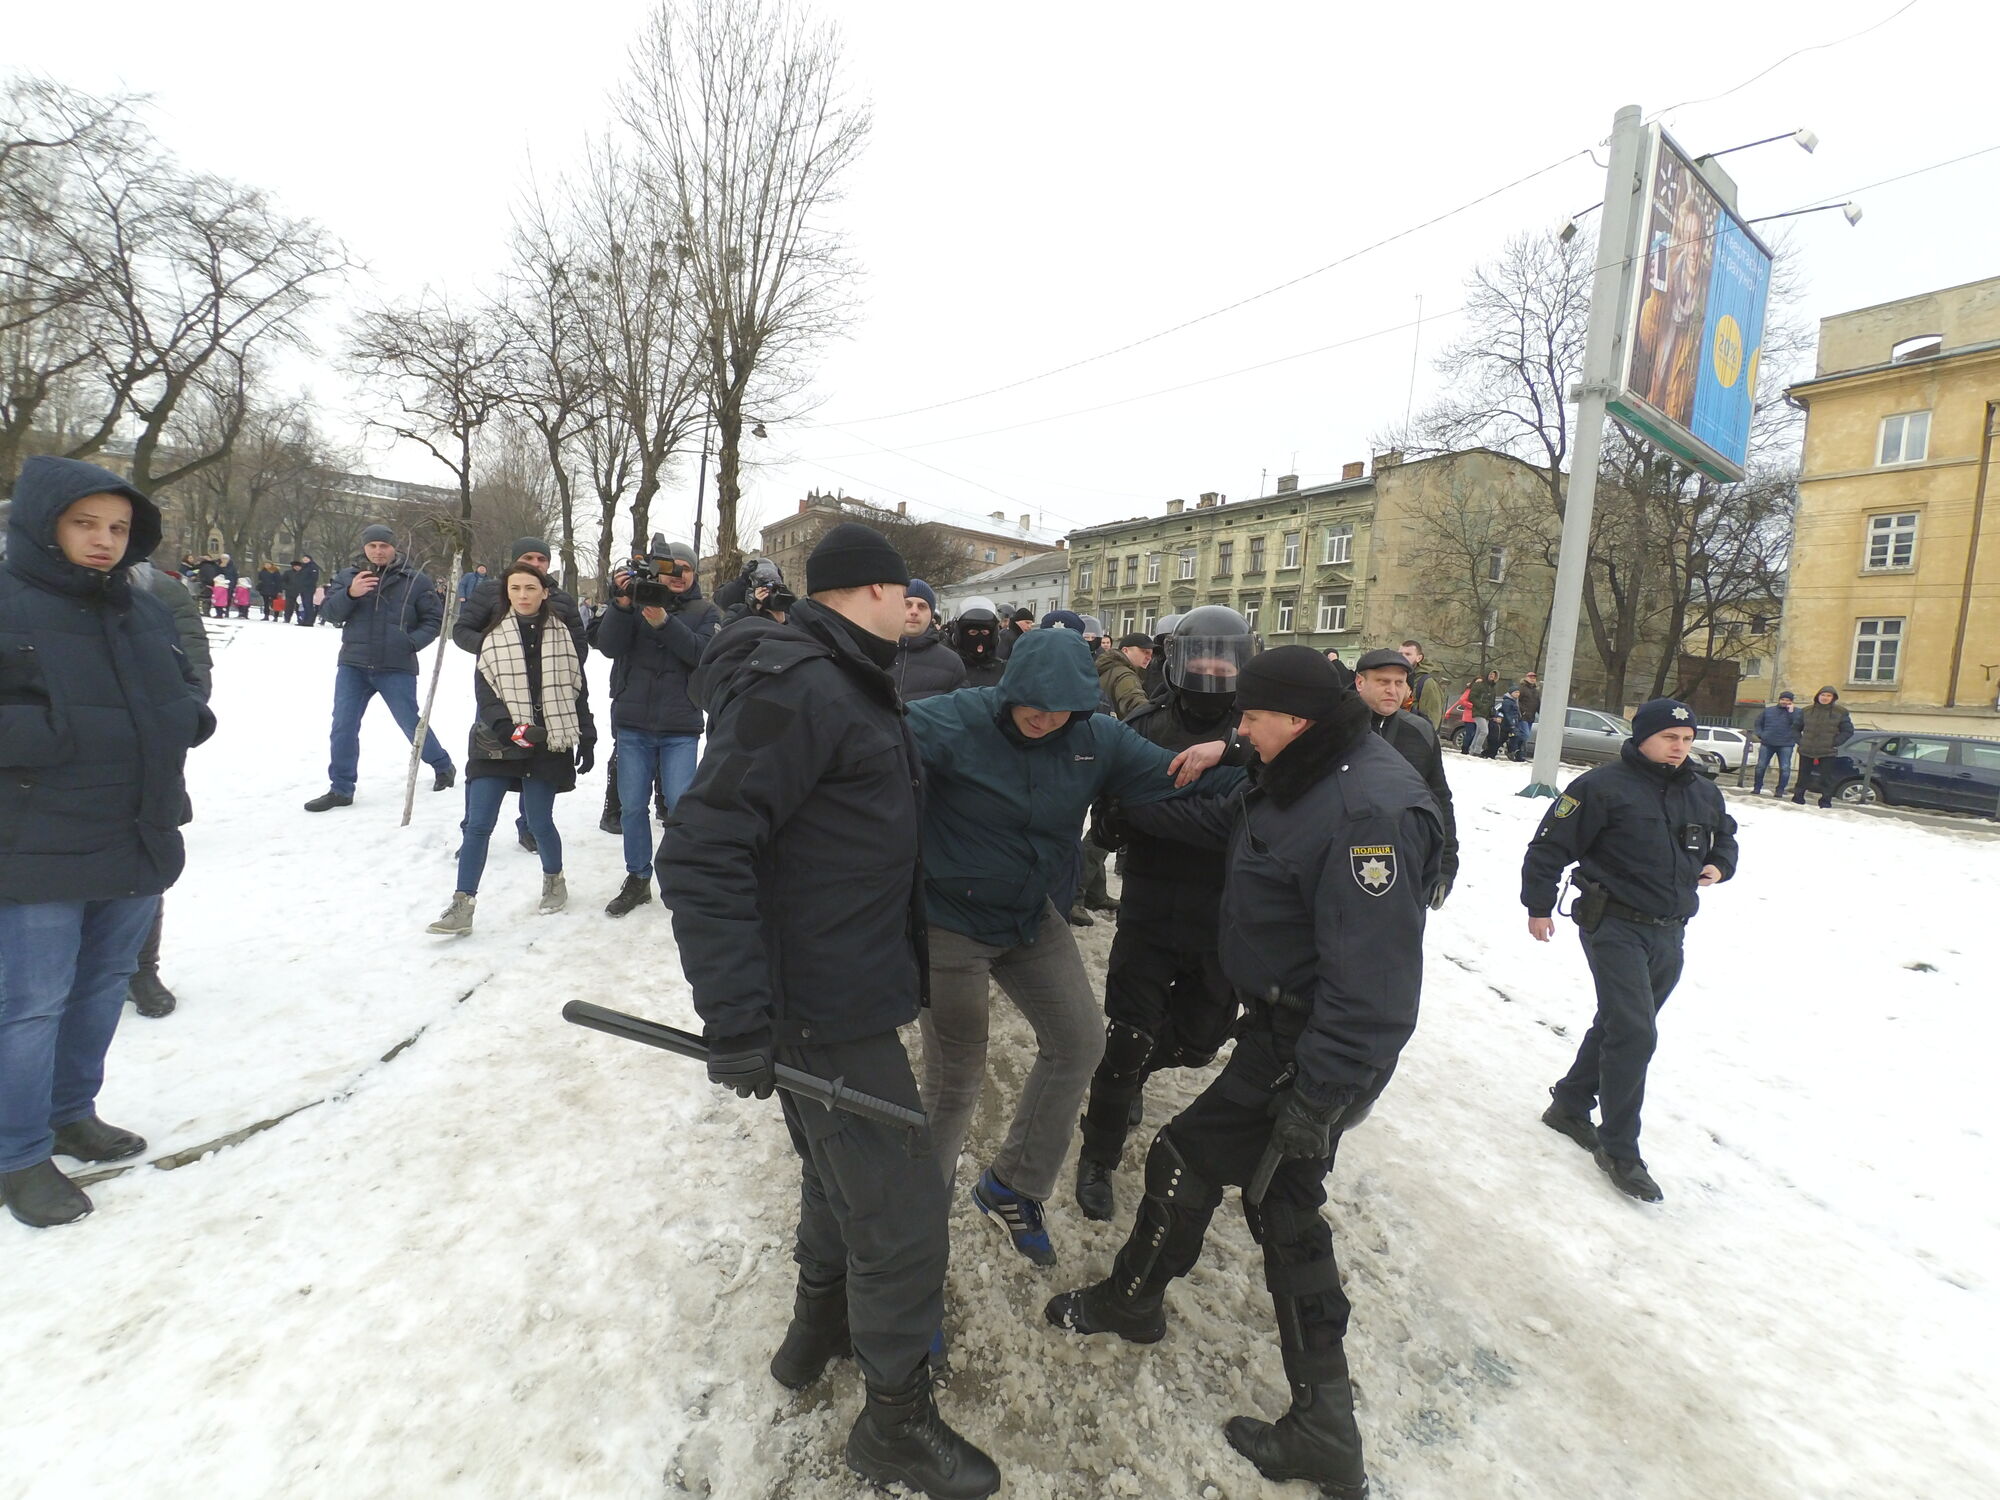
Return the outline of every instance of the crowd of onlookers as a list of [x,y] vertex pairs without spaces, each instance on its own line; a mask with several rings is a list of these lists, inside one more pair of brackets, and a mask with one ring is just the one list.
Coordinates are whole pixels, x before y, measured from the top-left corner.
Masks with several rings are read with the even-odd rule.
[[261,619],[310,626],[316,622],[325,598],[321,569],[310,555],[300,555],[286,567],[267,559],[252,573],[244,574],[228,552],[213,554],[183,554],[177,575],[193,595],[202,613],[210,618],[249,618],[253,603],[261,609]]

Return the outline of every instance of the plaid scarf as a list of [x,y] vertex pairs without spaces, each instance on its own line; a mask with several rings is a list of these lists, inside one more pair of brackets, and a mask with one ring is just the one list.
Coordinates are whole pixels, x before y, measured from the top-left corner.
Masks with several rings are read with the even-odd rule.
[[540,723],[547,732],[547,749],[562,751],[576,748],[581,737],[577,708],[581,676],[574,646],[565,622],[552,614],[543,614],[540,635],[541,703],[538,710],[533,698],[520,631],[511,610],[499,626],[489,631],[483,639],[478,656],[478,671],[506,706],[515,724]]

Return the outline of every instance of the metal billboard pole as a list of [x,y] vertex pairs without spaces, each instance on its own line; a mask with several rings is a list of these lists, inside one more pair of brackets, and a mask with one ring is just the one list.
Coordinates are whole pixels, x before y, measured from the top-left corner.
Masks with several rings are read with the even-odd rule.
[[1581,378],[1576,390],[1578,413],[1551,615],[1542,704],[1538,713],[1531,783],[1518,795],[1555,797],[1572,679],[1607,403],[1618,387],[1632,275],[1640,261],[1633,240],[1646,136],[1639,107],[1626,105],[1615,116]]

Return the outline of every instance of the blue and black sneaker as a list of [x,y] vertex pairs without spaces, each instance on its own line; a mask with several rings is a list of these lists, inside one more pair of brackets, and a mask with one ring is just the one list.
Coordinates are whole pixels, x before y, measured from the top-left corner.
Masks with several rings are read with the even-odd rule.
[[1056,1256],[1045,1228],[1041,1201],[1020,1195],[1005,1185],[988,1168],[973,1187],[972,1196],[979,1210],[1007,1230],[1016,1251],[1037,1265],[1047,1266],[1055,1264]]

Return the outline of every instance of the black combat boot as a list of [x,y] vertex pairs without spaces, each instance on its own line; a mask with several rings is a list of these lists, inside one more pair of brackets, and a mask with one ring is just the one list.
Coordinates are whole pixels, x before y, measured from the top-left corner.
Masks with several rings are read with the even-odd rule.
[[148,1018],[162,1018],[172,1013],[177,1005],[177,998],[159,977],[163,917],[162,912],[156,911],[155,919],[141,948],[136,971],[128,982],[127,998],[134,1003],[139,1015]]
[[1110,1278],[1089,1287],[1054,1297],[1045,1307],[1045,1318],[1054,1327],[1082,1334],[1115,1333],[1128,1341],[1142,1344],[1158,1342],[1166,1333],[1163,1304],[1164,1286],[1131,1298],[1121,1295]]
[[866,1407],[849,1434],[845,1460],[858,1474],[878,1484],[899,1482],[935,1500],[981,1500],[999,1489],[1001,1477],[995,1461],[951,1428],[938,1413],[933,1400],[929,1364],[925,1360],[899,1388],[868,1386]]
[[54,1153],[89,1162],[106,1162],[122,1160],[143,1153],[147,1147],[147,1141],[135,1132],[108,1124],[92,1114],[54,1130]]
[[52,1227],[73,1222],[89,1214],[93,1207],[90,1198],[48,1159],[26,1168],[0,1174],[0,1198],[17,1220],[30,1227]]
[[1243,1416],[1230,1418],[1224,1430],[1231,1446],[1251,1460],[1262,1475],[1274,1481],[1307,1480],[1318,1483],[1323,1494],[1339,1500],[1367,1500],[1369,1491],[1358,1430],[1353,1411],[1351,1383],[1344,1376],[1316,1385],[1293,1385],[1293,1407],[1274,1424]]
[[613,917],[621,917],[654,899],[650,882],[645,876],[627,874],[619,891],[605,907],[606,914]]
[[1115,1198],[1112,1167],[1079,1155],[1076,1175],[1075,1199],[1086,1220],[1110,1222],[1115,1215]]
[[831,1359],[852,1354],[847,1314],[845,1278],[821,1285],[801,1277],[797,1286],[793,1317],[780,1347],[769,1363],[773,1378],[791,1390],[800,1390],[816,1381]]
[[622,811],[618,788],[617,753],[614,749],[605,766],[606,789],[599,824],[601,831],[616,835],[622,835]]

